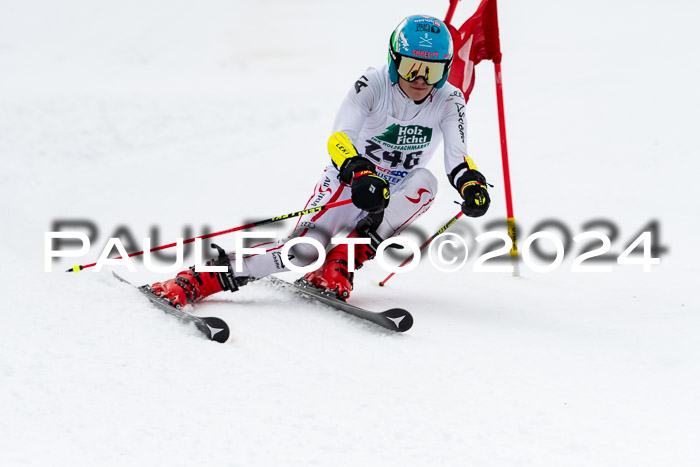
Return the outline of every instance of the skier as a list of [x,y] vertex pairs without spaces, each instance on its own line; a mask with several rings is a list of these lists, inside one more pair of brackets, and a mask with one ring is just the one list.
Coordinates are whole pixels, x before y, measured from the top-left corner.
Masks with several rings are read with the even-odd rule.
[[[332,237],[345,229],[353,229],[348,237],[371,237],[373,243],[352,245],[355,270],[374,256],[379,241],[398,234],[430,208],[437,193],[437,179],[426,167],[442,138],[444,145],[444,165],[449,180],[463,198],[461,209],[467,216],[478,217],[486,212],[490,203],[486,180],[466,153],[464,97],[458,89],[447,82],[453,53],[452,39],[446,25],[435,17],[416,15],[405,18],[390,35],[388,64],[378,69],[370,68],[356,81],[339,109],[328,145],[331,160],[318,181],[305,209],[351,198],[353,203],[300,217],[295,230],[290,237],[264,245],[266,253],[244,257],[231,253],[227,255],[219,248],[219,257],[206,265],[227,266],[228,272],[195,272],[193,268],[181,272],[173,279],[152,285],[149,290],[178,308],[223,290],[235,291],[250,281],[275,273],[289,270],[283,264],[279,250],[293,237],[309,237],[328,247]],[[321,268],[305,275],[304,280],[318,287],[331,290],[341,299],[346,299],[353,287],[353,276],[348,263],[348,245],[342,244],[330,249]],[[307,243],[299,243],[291,249],[290,261],[297,266],[304,266],[318,260],[318,251]],[[235,273],[237,265],[243,273]]]

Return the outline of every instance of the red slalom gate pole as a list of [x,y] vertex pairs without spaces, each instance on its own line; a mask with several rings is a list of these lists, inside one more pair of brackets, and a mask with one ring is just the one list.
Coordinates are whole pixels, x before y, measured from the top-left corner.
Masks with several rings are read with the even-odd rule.
[[[421,251],[429,244],[439,235],[443,233],[463,215],[463,211],[461,211],[452,218],[442,227],[429,238],[418,250]],[[379,286],[384,286],[389,279],[395,275],[394,271],[384,279],[384,280],[379,282]],[[402,267],[409,263],[413,259],[414,255],[413,254],[398,266]]]
[[[197,239],[206,239],[234,232],[272,223],[286,219],[300,216],[333,208],[349,204],[353,201],[350,199],[331,203],[321,206],[291,213],[266,219],[229,229],[196,237],[188,239],[183,241],[183,245],[194,242]],[[77,272],[94,266],[98,263],[92,263],[85,265],[77,265],[72,268],[65,272]],[[162,250],[176,246],[177,242],[152,248],[147,251],[152,252]],[[138,252],[129,254],[128,257],[132,257],[142,255],[145,251]],[[112,259],[123,259],[121,256]]]
[[499,126],[505,192],[507,216],[507,224],[508,234],[512,241],[512,246],[510,252],[511,259],[513,264],[513,276],[519,276],[519,269],[516,230],[513,209],[508,156],[505,121],[504,103],[502,85],[502,74],[500,61],[494,62]]
[[452,20],[457,4],[460,0],[450,0],[450,5],[447,12],[444,22],[450,24],[451,24]]
[[[482,0],[475,14],[470,17],[457,31],[458,35],[453,34],[453,38],[459,46],[461,53],[466,45],[470,46],[468,62],[466,57],[459,64],[463,72],[468,63],[476,66],[481,60],[490,60],[494,61],[499,128],[507,214],[507,230],[512,243],[510,254],[513,265],[513,276],[519,276],[519,269],[516,230],[513,209],[507,146],[502,79],[500,43],[496,0]],[[446,24],[451,21],[458,0],[450,0],[450,4],[445,20]],[[465,89],[464,83],[459,85],[467,98],[472,87]],[[466,43],[461,41],[467,37]]]

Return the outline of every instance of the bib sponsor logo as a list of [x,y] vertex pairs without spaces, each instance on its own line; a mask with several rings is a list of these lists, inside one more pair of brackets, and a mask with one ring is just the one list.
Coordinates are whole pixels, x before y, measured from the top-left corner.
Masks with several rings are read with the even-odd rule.
[[378,176],[393,185],[400,182],[405,179],[409,172],[408,171],[394,170],[389,169],[378,165],[376,168]]
[[394,147],[402,149],[420,149],[429,145],[432,137],[432,128],[415,125],[404,126],[397,124],[393,124],[388,127],[384,133],[375,138],[390,147]]

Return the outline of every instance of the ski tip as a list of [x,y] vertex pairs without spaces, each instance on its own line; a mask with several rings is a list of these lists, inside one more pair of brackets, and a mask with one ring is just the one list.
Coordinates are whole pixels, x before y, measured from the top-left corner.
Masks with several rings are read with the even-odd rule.
[[132,285],[130,282],[118,274],[114,271],[112,271],[112,275],[118,280],[122,282],[127,284]]
[[390,309],[382,313],[385,317],[389,319],[395,326],[395,330],[399,332],[405,332],[412,328],[413,322],[413,318],[411,314],[407,311],[403,309],[397,308],[393,308],[395,309]]
[[225,343],[230,336],[230,331],[228,326],[225,321],[219,318],[213,317],[202,318],[209,329],[209,338],[213,341],[220,343]]

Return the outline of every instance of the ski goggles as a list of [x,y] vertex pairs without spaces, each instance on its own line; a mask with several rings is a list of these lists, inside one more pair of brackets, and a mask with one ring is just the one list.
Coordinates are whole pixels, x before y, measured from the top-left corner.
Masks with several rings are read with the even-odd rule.
[[394,60],[398,74],[402,78],[407,81],[411,82],[420,77],[424,78],[427,84],[434,85],[438,83],[448,73],[449,69],[450,60],[440,61],[433,61],[421,60],[411,57],[396,54]]

